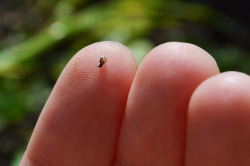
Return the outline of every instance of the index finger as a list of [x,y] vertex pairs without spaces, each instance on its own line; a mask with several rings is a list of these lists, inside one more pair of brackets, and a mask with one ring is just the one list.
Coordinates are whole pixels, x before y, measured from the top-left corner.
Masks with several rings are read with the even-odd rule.
[[[128,49],[120,44],[115,42],[99,42],[86,47],[77,53],[70,61],[65,68],[58,80],[40,116],[29,143],[28,147],[20,165],[48,165],[52,166],[76,165],[81,165],[110,166],[114,158],[115,148],[120,123],[126,103],[128,93],[134,76],[136,71],[136,63],[134,57]],[[98,68],[99,62],[101,56],[105,56],[108,61],[100,68]]]

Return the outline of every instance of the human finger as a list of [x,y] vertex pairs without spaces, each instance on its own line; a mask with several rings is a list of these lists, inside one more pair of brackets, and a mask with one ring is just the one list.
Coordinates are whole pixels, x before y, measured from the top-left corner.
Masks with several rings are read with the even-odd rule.
[[[86,47],[81,50],[72,58],[63,71],[58,80],[40,116],[35,128],[24,156],[21,163],[22,166],[45,165],[53,166],[78,165],[110,166],[114,158],[116,144],[119,127],[126,103],[128,93],[134,76],[136,71],[136,63],[134,57],[128,49],[120,44],[115,42],[99,42]],[[99,69],[99,61],[101,56],[105,56],[108,61]]]
[[172,42],[158,46],[151,51],[142,62],[137,72],[130,91],[118,143],[117,157],[114,165],[119,166],[128,166],[132,165],[141,166],[163,165],[176,166],[183,166],[184,162],[186,123],[186,114],[190,97],[195,89],[202,81],[220,72],[213,58],[206,52],[200,48],[194,45],[185,43]]
[[246,166],[250,165],[250,109],[250,77],[245,74],[237,72],[226,72],[211,78],[202,83],[193,94],[190,104],[188,115],[187,143],[186,156],[186,166],[219,166],[223,165],[232,166]]

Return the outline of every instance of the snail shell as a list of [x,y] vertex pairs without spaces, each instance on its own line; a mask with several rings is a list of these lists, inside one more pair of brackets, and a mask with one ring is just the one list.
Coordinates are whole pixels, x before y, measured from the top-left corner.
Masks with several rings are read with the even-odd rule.
[[101,56],[100,59],[100,65],[97,67],[101,68],[107,61],[107,58],[105,56]]

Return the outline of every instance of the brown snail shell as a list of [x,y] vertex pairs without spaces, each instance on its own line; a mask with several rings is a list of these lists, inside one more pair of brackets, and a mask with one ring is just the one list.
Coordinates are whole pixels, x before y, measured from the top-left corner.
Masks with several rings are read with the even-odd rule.
[[101,56],[100,59],[100,65],[97,67],[101,68],[107,61],[107,58],[105,56]]

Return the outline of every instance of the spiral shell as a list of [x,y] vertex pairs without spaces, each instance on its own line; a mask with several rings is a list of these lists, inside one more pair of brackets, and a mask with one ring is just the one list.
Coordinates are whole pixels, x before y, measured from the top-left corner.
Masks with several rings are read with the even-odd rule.
[[105,56],[101,56],[100,59],[100,65],[97,67],[101,68],[107,61],[107,58]]

